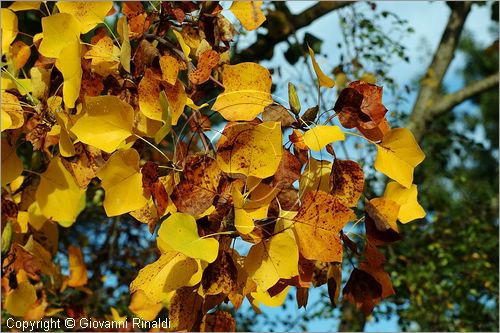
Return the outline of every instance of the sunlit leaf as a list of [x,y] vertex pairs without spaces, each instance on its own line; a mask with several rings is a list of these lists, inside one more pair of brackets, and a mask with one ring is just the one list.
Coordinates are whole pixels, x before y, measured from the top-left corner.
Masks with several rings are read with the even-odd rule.
[[258,28],[266,19],[266,18],[261,9],[263,1],[233,1],[233,2],[230,8],[231,12],[236,16],[245,29],[250,31]]
[[413,174],[414,168],[424,160],[425,155],[415,140],[414,136],[408,129],[402,128],[397,128],[390,131],[385,135],[383,141],[377,145],[377,153],[374,165],[375,169],[393,179],[406,188],[410,188],[413,181]]
[[191,215],[183,213],[174,213],[163,222],[158,232],[158,236],[173,249],[182,253],[191,258],[200,259],[208,262],[212,262],[217,258],[219,243],[215,238],[199,238],[197,225],[195,219]]
[[223,93],[218,96],[215,103],[212,107],[212,109],[219,112],[226,120],[233,121],[243,120],[248,121],[253,120],[258,114],[262,112],[266,106],[272,103],[272,99],[270,94],[272,82],[271,76],[268,70],[260,65],[255,63],[247,63],[249,62],[235,65],[225,65],[223,71],[222,78],[225,89]]
[[134,111],[132,107],[115,96],[100,96],[87,98],[83,110],[84,114],[75,124],[71,129],[80,141],[98,148],[106,152],[110,153],[116,150],[123,141],[132,134],[132,128],[134,120]]
[[96,175],[102,180],[101,184],[105,191],[104,208],[106,212],[107,216],[115,216],[139,209],[147,203],[147,198],[143,192],[142,181],[142,175],[139,170],[139,163],[140,157],[136,150],[131,149],[121,150],[114,153],[107,162]]
[[334,80],[324,74],[316,60],[315,57],[314,51],[309,47],[308,46],[309,53],[313,66],[313,68],[315,72],[318,79],[319,85],[325,87],[332,88],[335,84]]

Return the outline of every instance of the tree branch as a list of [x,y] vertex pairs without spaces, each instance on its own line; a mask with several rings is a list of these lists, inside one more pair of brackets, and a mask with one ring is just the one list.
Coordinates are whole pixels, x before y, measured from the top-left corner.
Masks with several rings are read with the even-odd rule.
[[[299,14],[293,15],[289,18],[284,18],[279,15],[280,10],[272,12],[268,16],[268,21],[266,21],[264,27],[268,28],[268,34],[257,34],[257,41],[247,48],[236,54],[233,59],[236,63],[240,62],[249,61],[257,62],[266,59],[271,59],[273,55],[275,46],[279,43],[287,40],[290,35],[294,32],[289,26],[293,26],[297,30],[309,25],[317,19],[333,11],[354,3],[349,1],[320,1]],[[272,20],[279,23],[279,29],[275,29],[268,23]]]
[[451,109],[462,102],[475,96],[485,91],[498,85],[499,81],[499,75],[500,74],[496,73],[478,81],[476,81],[456,92],[443,96],[428,112],[430,118],[434,117]]
[[425,129],[425,120],[429,118],[428,114],[429,108],[440,96],[439,91],[445,74],[453,58],[466,19],[470,11],[472,2],[455,2],[448,4],[451,9],[451,12],[447,24],[438,47],[435,52],[434,56],[425,76],[421,81],[420,89],[414,106],[411,114],[408,127],[412,130],[418,141]]

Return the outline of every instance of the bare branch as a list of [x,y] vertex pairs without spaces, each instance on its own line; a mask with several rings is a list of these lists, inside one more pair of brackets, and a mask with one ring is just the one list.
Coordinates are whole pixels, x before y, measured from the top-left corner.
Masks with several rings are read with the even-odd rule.
[[436,116],[451,109],[462,102],[475,96],[485,91],[498,85],[499,81],[499,75],[500,74],[496,73],[473,83],[454,93],[449,94],[443,97],[429,110],[430,117]]
[[319,1],[319,2],[300,13],[290,17],[280,21],[284,26],[278,30],[270,31],[266,34],[257,34],[257,41],[247,48],[236,54],[233,60],[237,62],[252,61],[257,62],[261,60],[272,58],[275,46],[279,43],[285,41],[294,32],[289,26],[293,26],[296,31],[310,24],[317,19],[333,11],[354,3],[349,1]]
[[418,96],[410,116],[409,128],[413,131],[417,141],[424,132],[425,121],[422,119],[428,119],[427,113],[430,105],[434,104],[439,96],[439,90],[440,86],[453,57],[466,19],[470,11],[472,3],[470,2],[450,3],[451,12],[447,24],[440,41],[439,45],[434,54],[433,60],[428,68],[426,75],[422,80]]

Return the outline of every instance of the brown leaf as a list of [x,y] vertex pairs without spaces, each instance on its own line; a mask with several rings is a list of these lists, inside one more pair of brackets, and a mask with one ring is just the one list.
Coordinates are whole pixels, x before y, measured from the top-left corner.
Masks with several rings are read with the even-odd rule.
[[159,169],[157,164],[151,161],[147,161],[141,169],[142,178],[142,182],[143,188],[151,192],[152,192],[153,186],[158,180],[159,176]]
[[338,304],[342,279],[342,273],[340,264],[330,264],[327,275],[328,294],[331,302],[332,306],[336,306]]
[[296,291],[296,298],[298,310],[299,309],[303,307],[306,308],[308,301],[309,292],[309,288],[303,287],[298,287]]
[[138,51],[142,61],[142,64],[147,67],[158,67],[159,65],[160,54],[159,50],[146,40],[142,39],[139,45],[139,51]]
[[289,127],[296,122],[295,118],[291,115],[289,111],[283,106],[280,104],[274,103],[265,107],[262,116],[263,121],[272,121],[281,122],[281,127],[284,128]]
[[107,154],[96,148],[91,146],[83,144],[79,142],[74,145],[76,154],[74,156],[66,158],[61,158],[62,163],[66,169],[70,172],[78,186],[83,189],[86,189],[93,178],[96,177],[96,173],[105,163],[105,158]]
[[169,303],[169,312],[170,328],[174,331],[191,331],[201,309],[203,300],[197,293],[193,287],[184,287],[176,290]]
[[198,216],[207,210],[212,204],[217,193],[218,186],[221,176],[221,172],[216,161],[207,155],[190,155],[187,159],[184,167],[185,177],[175,188],[171,197],[175,205],[180,212],[188,213],[194,216]]
[[366,129],[372,129],[378,126],[384,118],[387,110],[382,103],[382,92],[383,88],[363,81],[354,81],[349,84],[347,88],[343,89],[340,94],[334,107],[339,117],[339,120],[344,127],[349,128],[356,127]]
[[375,198],[369,201],[365,201],[365,227],[368,240],[375,245],[385,245],[402,239],[402,237],[399,233],[396,220],[399,212],[399,204],[398,204],[392,200],[385,198]]
[[33,150],[41,150],[44,146],[45,140],[47,136],[47,134],[50,130],[50,128],[47,124],[39,123],[38,125],[26,134],[26,141],[27,141],[31,142],[33,146]]
[[164,184],[160,181],[156,181],[153,185],[152,187],[152,191],[151,191],[155,204],[157,208],[158,216],[163,216],[168,206],[169,202],[169,196],[165,188]]
[[358,253],[358,251],[357,244],[349,238],[346,234],[341,231],[341,237],[343,244],[349,248],[351,252],[357,255]]
[[305,258],[313,260],[319,260],[325,262],[341,262],[343,251],[339,233],[348,221],[352,220],[355,216],[353,212],[342,204],[338,199],[331,195],[322,191],[308,191],[302,201],[302,205],[295,219],[296,223],[294,225],[298,241],[300,252]]
[[226,252],[221,252],[215,261],[207,266],[204,271],[201,283],[203,292],[206,295],[216,295],[222,293],[226,295],[230,293],[236,288],[237,276],[237,269],[230,254]]
[[234,319],[231,314],[225,311],[219,310],[210,314],[206,314],[203,318],[200,327],[200,331],[205,332],[234,332],[236,329],[236,323]]
[[358,163],[350,160],[341,160],[335,159],[332,166],[332,170],[330,176],[330,184],[332,188],[331,193],[343,204],[348,207],[356,207],[359,199],[363,191],[364,185],[364,174],[362,169]]
[[374,306],[380,302],[382,294],[382,286],[372,275],[358,268],[354,268],[343,290],[343,296],[345,300],[355,304],[358,309],[360,308],[366,316],[370,315],[373,310]]
[[365,129],[361,127],[358,127],[358,130],[368,139],[374,141],[378,141],[382,140],[386,132],[390,131],[390,127],[388,121],[384,118],[377,127],[375,127],[371,129]]
[[273,183],[274,186],[282,189],[290,187],[294,182],[300,179],[301,171],[301,164],[295,155],[291,154],[288,150],[284,149],[283,151],[283,155],[277,170],[274,176]]
[[197,68],[189,73],[189,80],[195,85],[199,85],[209,80],[212,70],[218,63],[220,59],[219,55],[216,51],[212,50],[207,50],[201,54],[198,60]]

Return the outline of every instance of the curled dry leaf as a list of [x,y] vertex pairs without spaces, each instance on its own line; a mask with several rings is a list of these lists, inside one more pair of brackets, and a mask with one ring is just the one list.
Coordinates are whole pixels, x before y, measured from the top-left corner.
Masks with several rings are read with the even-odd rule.
[[349,84],[348,87],[342,90],[333,109],[336,111],[343,126],[347,128],[360,127],[364,129],[372,129],[378,126],[384,118],[387,110],[382,103],[382,87],[367,83],[363,81],[354,81]]

